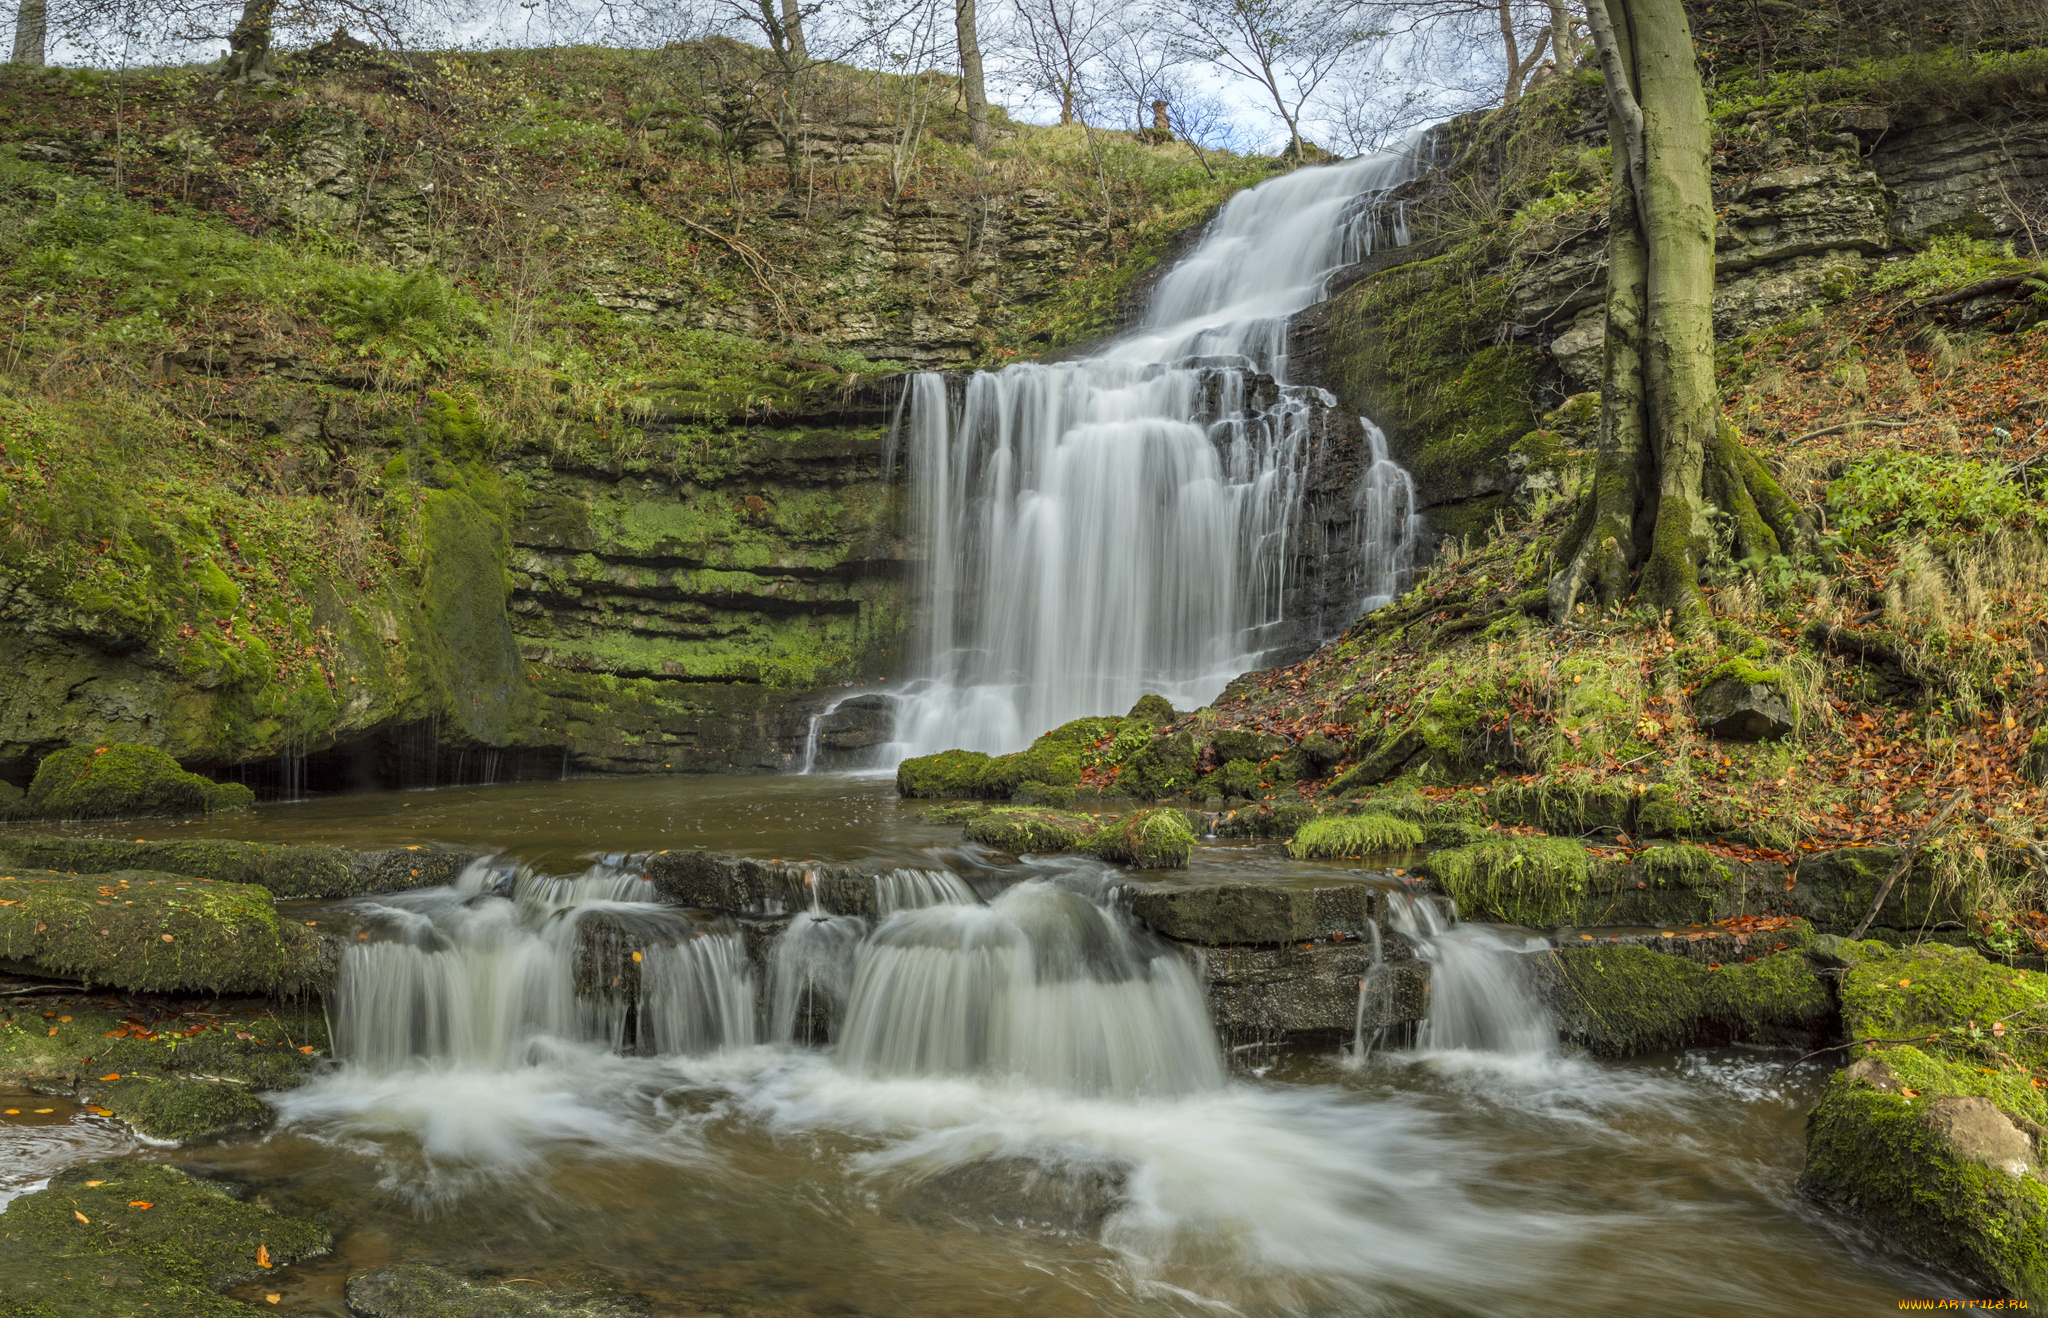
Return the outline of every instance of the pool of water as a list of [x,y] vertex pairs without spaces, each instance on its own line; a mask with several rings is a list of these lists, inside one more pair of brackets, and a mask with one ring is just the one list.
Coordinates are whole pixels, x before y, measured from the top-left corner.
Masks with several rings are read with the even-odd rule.
[[[424,1261],[527,1288],[634,1292],[664,1314],[1111,1315],[1842,1315],[1896,1312],[1900,1298],[1954,1296],[1949,1284],[1878,1255],[1797,1198],[1804,1115],[1828,1073],[1789,1054],[1721,1048],[1609,1063],[1548,1051],[1280,1055],[1187,1093],[1073,1092],[1012,1075],[906,1074],[850,1065],[830,1048],[748,1043],[694,1056],[622,1056],[587,1040],[534,1034],[509,1062],[459,1063],[445,1056],[380,1068],[348,1063],[277,1100],[282,1117],[265,1137],[174,1149],[141,1149],[111,1121],[27,1094],[0,1121],[0,1195],[31,1187],[66,1162],[128,1152],[243,1181],[279,1211],[318,1217],[336,1229],[337,1254],[280,1271],[241,1296],[291,1312],[343,1316],[342,1281],[352,1270],[397,1261]],[[1049,870],[962,846],[958,825],[931,825],[884,780],[850,778],[597,780],[403,793],[264,806],[234,818],[112,832],[376,846],[430,842],[499,848],[564,873],[598,856],[679,846],[955,867],[984,898]],[[1329,882],[1347,867],[1291,863],[1276,846],[1205,845],[1186,878]],[[1071,1026],[1116,999],[1077,997]],[[466,911],[477,901],[449,893],[434,910]]]

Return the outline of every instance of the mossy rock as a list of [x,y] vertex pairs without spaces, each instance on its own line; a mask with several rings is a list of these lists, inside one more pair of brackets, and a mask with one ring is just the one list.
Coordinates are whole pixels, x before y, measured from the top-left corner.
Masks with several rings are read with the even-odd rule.
[[1330,794],[1343,795],[1401,778],[1422,783],[1455,783],[1473,781],[1519,766],[1520,750],[1509,732],[1510,707],[1497,684],[1489,679],[1458,686],[1447,674],[1425,702],[1401,724],[1357,737],[1348,749],[1355,764],[1330,782]]
[[1187,867],[1197,839],[1184,811],[1171,808],[1156,808],[1133,812],[1105,824],[1087,840],[1087,849],[1101,859],[1139,869],[1174,869]]
[[1213,758],[1218,762],[1241,761],[1248,763],[1255,769],[1266,762],[1287,752],[1293,746],[1288,740],[1275,734],[1240,728],[1217,729],[1211,736],[1209,744],[1213,751]]
[[21,1196],[0,1217],[0,1276],[7,1278],[3,1311],[11,1318],[127,1318],[144,1312],[204,1318],[246,1316],[251,1308],[220,1296],[222,1289],[332,1249],[332,1237],[324,1226],[245,1202],[234,1189],[169,1167],[134,1161],[101,1161],[74,1166],[56,1175],[45,1189]]
[[335,954],[330,941],[297,923],[280,921],[270,892],[264,888],[140,871],[80,876],[22,869],[0,877],[0,958],[50,976],[144,992],[300,993],[325,985],[332,977]]
[[1301,826],[1287,845],[1288,854],[1297,859],[1322,858],[1359,858],[1411,850],[1424,845],[1425,831],[1419,824],[1390,815],[1369,813],[1349,816],[1325,816],[1311,820]]
[[[1885,1244],[1926,1265],[1969,1280],[1979,1290],[2020,1299],[2037,1308],[2048,1303],[2048,1190],[2035,1169],[2016,1174],[2006,1166],[1991,1165],[1956,1134],[1955,1114],[1978,1100],[1942,1095],[1895,1079],[1885,1070],[1860,1063],[1835,1076],[1807,1120],[1807,1163],[1798,1185],[1804,1193],[1872,1227]],[[1973,1113],[1995,1127],[2008,1113]],[[2039,1126],[2030,1143],[2038,1166]]]
[[1125,716],[1128,722],[1155,729],[1175,721],[1179,716],[1166,698],[1155,694],[1149,694],[1139,698]]
[[[0,1079],[15,1083],[69,1082],[70,1077],[82,1075],[80,1096],[104,1104],[122,1117],[186,1121],[175,1109],[185,1108],[187,1099],[150,1098],[124,1087],[143,1080],[219,1080],[247,1094],[287,1090],[305,1083],[329,1048],[325,1016],[319,1004],[270,1003],[259,1015],[210,999],[183,1004],[205,1014],[169,1014],[139,1028],[137,1013],[83,996],[38,1002],[43,1011],[23,1011],[0,1029]],[[247,1107],[222,1101],[215,1106],[218,1119],[228,1120]],[[164,1004],[167,1012],[183,1011],[177,1004]]]
[[248,1087],[224,1080],[147,1077],[118,1081],[96,1089],[97,1102],[149,1139],[182,1143],[268,1127],[274,1111]]
[[1123,762],[1116,784],[1119,791],[1136,800],[1147,801],[1188,797],[1197,789],[1199,745],[1194,734],[1185,731],[1155,736]]
[[365,852],[326,846],[287,846],[224,840],[175,840],[153,841],[45,835],[0,838],[0,857],[14,867],[80,873],[139,870],[261,886],[280,898],[339,898],[451,884],[481,852],[412,846]]
[[1297,799],[1272,801],[1228,811],[1217,819],[1214,830],[1217,836],[1227,838],[1291,838],[1303,826],[1319,816],[1321,812],[1315,804]]
[[1054,786],[1071,787],[1080,781],[1082,765],[1074,744],[1043,737],[1024,751],[989,759],[979,774],[972,794],[986,799],[1011,799],[1027,782],[1041,787]]
[[1563,1033],[1603,1056],[1623,1056],[1711,1041],[1777,1044],[1807,1041],[1825,1031],[1833,1013],[1829,994],[1805,956],[1797,951],[1778,952],[1751,962],[1729,963],[1715,968],[1665,950],[1639,946],[1562,947],[1548,954],[1547,994]]
[[48,754],[39,765],[20,811],[24,817],[64,819],[194,815],[248,806],[254,802],[253,792],[241,784],[219,783],[181,769],[176,760],[160,749],[123,743],[97,747],[74,747]]
[[[1794,886],[1785,903],[1825,931],[1849,931],[1870,911],[1887,875],[1897,866],[1899,848],[1881,846],[1841,848],[1802,855],[1794,872]],[[1962,889],[1941,883],[1930,857],[1924,854],[1891,889],[1872,924],[1889,929],[1916,930],[1965,922],[1971,914]]]
[[1555,833],[1616,835],[1633,828],[1638,799],[1632,790],[1618,785],[1546,777],[1527,782],[1509,781],[1492,786],[1486,797],[1488,812],[1500,823],[1527,825]]
[[1028,808],[993,808],[975,815],[966,822],[966,834],[971,840],[1012,855],[1065,852],[1075,849],[1096,832],[1098,825],[1086,817]]
[[1431,854],[1423,866],[1456,903],[1461,918],[1536,927],[1553,927],[1571,920],[1586,892],[1591,865],[1585,847],[1572,840],[1544,837],[1500,836],[1485,842]]
[[[1702,924],[1728,918],[1748,909],[1749,872],[1701,848],[1679,843],[1648,847],[1629,861],[1600,862],[1591,868],[1585,894],[1566,922],[1572,926]],[[1781,890],[1782,882],[1773,878],[1767,887]],[[1779,891],[1761,893],[1762,897],[1783,896]],[[1767,862],[1759,868],[1776,873]]]
[[1738,655],[1717,666],[1698,683],[1691,702],[1693,717],[1703,732],[1720,739],[1744,741],[1777,740],[1791,735],[1797,728],[1797,718],[1784,675],[1780,670],[1763,668]]
[[978,797],[981,777],[991,758],[985,753],[955,750],[903,760],[898,766],[897,779],[899,794],[906,798]]
[[1255,799],[1265,790],[1258,765],[1252,760],[1241,758],[1227,761],[1217,770],[1200,780],[1205,795],[1231,799]]
[[[1843,945],[1858,955],[1841,977],[1841,1006],[1845,1029],[1850,1038],[1912,1039],[1930,1037],[1937,1041],[1925,1047],[1976,1050],[1993,1049],[2014,1059],[2023,1068],[2048,1069],[2048,975],[1999,965],[1968,949],[1932,944],[1895,949],[1869,942]],[[1990,1034],[1996,1021],[2005,1023],[2002,1035]],[[2048,1123],[2048,1108],[2038,1118]]]

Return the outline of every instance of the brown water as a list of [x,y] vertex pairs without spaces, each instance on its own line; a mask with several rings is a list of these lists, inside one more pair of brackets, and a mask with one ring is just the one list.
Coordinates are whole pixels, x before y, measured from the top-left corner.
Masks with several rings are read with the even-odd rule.
[[[291,1312],[343,1316],[342,1279],[358,1268],[415,1259],[533,1289],[632,1291],[666,1314],[1089,1315],[1844,1315],[1895,1312],[1900,1298],[1953,1296],[1947,1284],[1868,1252],[1796,1198],[1804,1114],[1827,1073],[1781,1054],[1715,1049],[1612,1064],[1550,1054],[1380,1053],[1360,1067],[1338,1057],[1287,1055],[1214,1089],[1168,1098],[1077,1097],[1015,1079],[854,1073],[823,1050],[756,1045],[700,1057],[621,1057],[584,1042],[539,1038],[509,1067],[426,1061],[381,1073],[350,1065],[278,1100],[283,1119],[267,1138],[143,1154],[244,1181],[279,1211],[316,1216],[336,1228],[338,1254],[281,1271],[240,1295]],[[611,779],[403,793],[260,807],[250,815],[180,826],[116,827],[123,836],[219,836],[371,846],[432,842],[493,846],[565,872],[588,856],[699,845],[777,856],[952,864],[986,890],[1045,870],[962,847],[958,826],[925,824],[884,779]],[[63,1163],[133,1148],[112,1123],[24,1095],[25,1114],[0,1118],[0,1191],[33,1183]],[[1204,846],[1190,876],[1278,882],[1329,877],[1342,866],[1299,866],[1271,847]]]

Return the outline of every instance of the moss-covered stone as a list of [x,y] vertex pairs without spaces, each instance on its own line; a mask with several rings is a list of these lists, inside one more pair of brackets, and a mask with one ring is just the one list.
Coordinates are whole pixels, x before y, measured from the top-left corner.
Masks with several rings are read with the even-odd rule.
[[1259,766],[1251,760],[1240,758],[1227,761],[1218,769],[1200,780],[1205,795],[1219,797],[1226,800],[1257,798],[1265,789],[1264,785],[1268,780],[1262,779]]
[[332,1249],[332,1238],[326,1227],[243,1201],[233,1188],[171,1168],[131,1160],[87,1163],[60,1172],[45,1189],[19,1197],[0,1218],[0,1276],[6,1279],[3,1311],[11,1318],[122,1318],[157,1313],[226,1318],[250,1313],[249,1307],[217,1294],[224,1288]]
[[149,1138],[180,1143],[268,1127],[274,1114],[270,1106],[248,1088],[230,1081],[162,1077],[137,1078],[95,1087],[97,1102]]
[[1139,699],[1125,716],[1128,722],[1155,729],[1176,720],[1178,715],[1166,698],[1155,694],[1147,694]]
[[[1786,903],[1823,930],[1843,932],[1851,930],[1871,909],[1887,875],[1896,867],[1900,852],[1896,847],[1853,847],[1808,853],[1800,858],[1794,873],[1794,887]],[[1923,854],[1887,895],[1872,924],[1888,929],[1913,930],[1963,922],[1971,915],[1962,889],[1941,883],[1931,857]]]
[[1620,1056],[1707,1041],[1770,1043],[1805,1042],[1824,1030],[1832,1016],[1829,995],[1808,960],[1798,951],[1779,952],[1754,961],[1709,965],[1657,947],[1596,946],[1558,948],[1549,954],[1549,997],[1563,1033],[1602,1055]]
[[322,846],[287,846],[223,840],[146,841],[49,835],[0,836],[0,864],[20,868],[82,873],[139,870],[261,886],[282,898],[339,898],[451,884],[482,852],[417,846],[364,851]]
[[298,923],[280,922],[270,893],[263,888],[140,871],[81,876],[22,870],[0,877],[0,958],[52,976],[140,991],[300,993],[328,982],[334,955],[327,941]]
[[[123,1117],[173,1119],[197,1098],[146,1098],[141,1089],[123,1089],[132,1082],[185,1080],[222,1081],[246,1094],[292,1089],[305,1082],[329,1047],[325,1017],[319,1006],[270,1003],[260,1007],[208,999],[157,1004],[139,1011],[82,995],[75,999],[37,999],[33,1009],[19,1008],[0,1025],[0,1080],[22,1084],[76,1083],[83,1099],[102,1103]],[[245,1105],[217,1100],[215,1114],[230,1120]]]
[[1301,826],[1287,845],[1288,854],[1298,859],[1317,858],[1361,857],[1411,850],[1423,845],[1426,833],[1420,825],[1391,815],[1368,813],[1348,816],[1325,816],[1311,820]]
[[241,784],[221,783],[184,771],[172,757],[157,748],[121,743],[95,747],[73,747],[45,756],[17,813],[22,817],[64,819],[194,815],[247,806],[254,802],[253,792]]
[[1999,965],[1967,949],[1933,944],[1891,949],[1874,942],[1845,945],[1857,953],[1854,963],[1843,973],[1840,992],[1845,1029],[1851,1039],[1933,1039],[1940,1048],[1971,1050],[1984,1059],[1995,1051],[2011,1058],[2020,1069],[2048,1069],[2048,975]]
[[1171,807],[1136,811],[1109,822],[1087,839],[1087,848],[1101,859],[1139,869],[1186,868],[1197,840],[1185,812]]
[[1123,762],[1116,784],[1117,791],[1136,800],[1147,801],[1188,797],[1197,787],[1199,746],[1194,733],[1184,731],[1155,736]]
[[898,765],[897,780],[899,794],[906,798],[974,797],[979,795],[980,777],[992,758],[982,752],[946,751],[927,756],[906,759]]
[[1383,917],[1383,889],[1369,883],[1341,883],[1312,887],[1273,884],[1230,883],[1162,886],[1133,892],[1127,898],[1132,914],[1156,931],[1169,937],[1206,946],[1281,945],[1320,942],[1337,933],[1353,937],[1362,935],[1368,922]]
[[1057,813],[1049,810],[1018,808],[994,808],[973,816],[966,823],[966,834],[971,840],[1013,855],[1070,851],[1078,847],[1097,831],[1098,825],[1087,817]]
[[1553,927],[1572,919],[1586,890],[1591,862],[1583,845],[1571,840],[1545,837],[1502,836],[1480,843],[1431,854],[1424,866],[1454,901],[1462,918],[1538,927]]
[[1301,827],[1321,814],[1317,804],[1297,799],[1279,799],[1223,812],[1217,819],[1213,830],[1217,836],[1227,838],[1291,838]]
[[2020,1174],[1970,1157],[1943,1120],[1942,1107],[1958,1100],[1877,1082],[1853,1068],[1834,1077],[1807,1121],[1807,1164],[1798,1184],[1807,1194],[1874,1227],[1882,1241],[1921,1263],[1969,1279],[1979,1287],[2038,1306],[2048,1303],[2048,1189],[2031,1170]]
[[1575,778],[1562,779],[1545,776],[1526,781],[1504,781],[1489,789],[1486,799],[1489,812],[1500,823],[1528,825],[1558,834],[1618,834],[1632,829],[1637,805],[1636,793],[1624,786]]

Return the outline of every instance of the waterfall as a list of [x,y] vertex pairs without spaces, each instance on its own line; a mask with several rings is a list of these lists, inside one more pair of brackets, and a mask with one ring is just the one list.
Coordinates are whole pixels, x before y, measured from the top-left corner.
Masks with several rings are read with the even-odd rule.
[[[1487,926],[1459,923],[1432,897],[1390,892],[1387,911],[1389,927],[1415,939],[1430,968],[1429,1011],[1416,1036],[1420,1051],[1461,1051],[1540,1056],[1556,1043],[1556,1026],[1526,981],[1522,954],[1544,943],[1530,935],[1519,936]],[[1375,976],[1370,973],[1361,983],[1359,1025],[1352,1055],[1361,1059],[1366,1052],[1362,1023],[1367,1019],[1367,994]]]
[[[1288,174],[1233,197],[1192,252],[1162,277],[1142,324],[1092,358],[1060,364],[1025,363],[970,377],[956,395],[941,374],[914,376],[901,423],[908,453],[913,524],[922,544],[923,655],[897,707],[895,758],[952,747],[1008,752],[1072,717],[1123,711],[1144,693],[1161,693],[1182,708],[1202,704],[1278,645],[1289,642],[1290,555],[1316,439],[1315,412],[1335,400],[1287,380],[1288,318],[1322,298],[1330,274],[1382,247],[1407,241],[1403,209],[1385,195],[1417,173],[1411,145],[1396,150]],[[1394,595],[1413,560],[1415,491],[1368,423],[1369,456],[1356,487],[1355,595],[1367,603]]]
[[885,1077],[960,1075],[1007,1077],[1071,1092],[1128,1096],[1190,1093],[1220,1087],[1225,1066],[1198,984],[1183,958],[1136,935],[1111,910],[1069,889],[1040,879],[1014,885],[989,905],[935,905],[898,913],[878,927],[859,957],[839,1044],[841,1065],[850,1072]]

